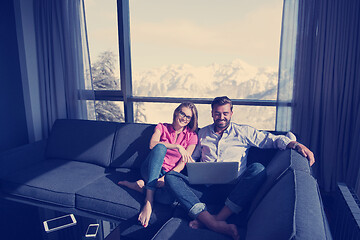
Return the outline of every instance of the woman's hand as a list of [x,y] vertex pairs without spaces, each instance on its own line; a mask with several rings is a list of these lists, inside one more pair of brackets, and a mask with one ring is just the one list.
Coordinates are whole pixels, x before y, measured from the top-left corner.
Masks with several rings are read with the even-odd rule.
[[165,178],[165,175],[163,176],[162,177],[158,179],[157,184],[157,188],[160,188],[164,187],[165,183],[164,176]]
[[183,146],[179,145],[177,146],[179,153],[180,153],[182,157],[182,161],[186,163],[189,162],[193,161],[192,160],[191,156],[186,150]]

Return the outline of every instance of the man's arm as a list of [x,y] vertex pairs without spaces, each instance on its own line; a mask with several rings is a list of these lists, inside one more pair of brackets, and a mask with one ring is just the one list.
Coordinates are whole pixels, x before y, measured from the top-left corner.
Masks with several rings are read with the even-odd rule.
[[252,127],[248,127],[247,138],[251,145],[254,146],[261,148],[277,148],[283,150],[287,148],[290,148],[295,150],[299,152],[300,154],[308,159],[311,167],[315,162],[314,155],[306,146],[295,141],[291,141],[288,137],[281,135],[275,135],[265,131],[260,131]]
[[309,160],[310,166],[312,166],[315,162],[314,154],[304,145],[295,141],[291,141],[287,146],[287,148],[293,149],[300,153],[301,155],[305,157]]

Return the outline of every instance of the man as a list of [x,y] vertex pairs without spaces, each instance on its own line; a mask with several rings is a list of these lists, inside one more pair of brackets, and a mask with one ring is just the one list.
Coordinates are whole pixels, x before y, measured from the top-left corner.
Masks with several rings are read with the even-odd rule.
[[[233,114],[231,101],[227,96],[215,98],[211,104],[212,110],[212,116],[214,123],[201,129],[198,134],[199,142],[193,154],[193,158],[204,162],[225,161],[235,161],[239,163],[238,177],[234,184],[222,185],[215,185],[207,186],[203,185],[191,186],[188,181],[187,177],[180,173],[174,172],[166,175],[165,182],[180,203],[194,220],[189,223],[189,227],[197,228],[203,225],[214,231],[229,235],[234,239],[238,239],[239,237],[235,224],[228,224],[225,220],[234,213],[238,213],[248,206],[259,188],[265,180],[266,176],[265,168],[257,162],[246,167],[248,149],[251,147],[284,149],[289,148],[295,149],[301,154],[308,159],[311,166],[315,161],[313,153],[305,146],[284,136],[278,136],[265,132],[259,131],[252,127],[245,125],[241,125],[231,122],[231,118]],[[209,213],[204,202],[222,199],[226,198],[224,206],[218,214],[214,216]]]

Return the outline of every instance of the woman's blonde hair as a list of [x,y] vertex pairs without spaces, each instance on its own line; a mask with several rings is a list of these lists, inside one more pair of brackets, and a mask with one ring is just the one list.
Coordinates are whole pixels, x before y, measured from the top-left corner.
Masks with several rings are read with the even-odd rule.
[[196,132],[198,128],[198,112],[196,106],[191,102],[183,102],[174,110],[173,117],[173,122],[174,122],[176,117],[179,113],[183,107],[187,107],[187,108],[191,109],[192,113],[192,117],[189,123],[188,122],[188,127],[189,127],[191,131]]

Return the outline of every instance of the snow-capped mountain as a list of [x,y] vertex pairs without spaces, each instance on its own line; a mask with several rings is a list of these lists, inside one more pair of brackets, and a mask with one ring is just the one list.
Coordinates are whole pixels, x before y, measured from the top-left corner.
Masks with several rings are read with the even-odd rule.
[[[277,69],[271,68],[260,68],[250,65],[239,59],[235,59],[229,64],[212,64],[208,66],[193,66],[186,64],[165,66],[141,72],[133,72],[133,87],[134,95],[138,96],[167,97],[211,98],[226,95],[230,98],[235,99],[247,98],[248,99],[254,99],[275,100],[277,92],[278,74]],[[261,129],[274,129],[275,121],[275,107],[259,107],[235,106],[234,109],[233,121],[240,123],[248,124]],[[178,104],[150,103],[145,103],[141,111],[145,112],[146,118],[146,122],[171,122],[172,112]],[[212,122],[210,111],[210,106],[197,104],[199,115],[199,126],[201,127]]]
[[212,98],[219,95],[226,95],[232,98],[270,99],[275,100],[277,88],[277,70],[272,68],[258,68],[250,65],[238,59],[237,59],[228,64],[214,64],[207,66],[203,66],[197,67],[186,64],[178,65],[171,65],[140,72],[133,73],[133,86],[134,94],[138,96],[155,96],[178,97],[197,97]]

